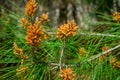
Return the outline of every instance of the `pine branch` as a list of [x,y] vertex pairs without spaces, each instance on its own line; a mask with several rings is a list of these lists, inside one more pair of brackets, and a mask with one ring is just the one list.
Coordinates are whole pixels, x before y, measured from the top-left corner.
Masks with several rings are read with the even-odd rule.
[[87,60],[87,61],[75,64],[76,65],[68,65],[72,67],[73,66],[80,66],[87,63],[97,59],[102,56],[108,53],[109,52],[110,52],[118,48],[120,48],[120,45],[118,45],[108,50],[97,55],[93,57],[89,57],[91,58]]
[[[80,66],[87,63],[97,59],[102,56],[108,53],[109,52],[110,52],[116,49],[120,48],[120,45],[118,45],[106,51],[94,56],[95,57],[90,57],[87,61],[78,63],[76,64],[67,65],[65,64],[61,64],[62,67],[73,67]],[[50,63],[50,65],[55,66],[56,69],[57,68],[59,67],[60,65],[56,63]],[[59,66],[57,67],[56,66]]]
[[101,53],[102,54],[99,54],[94,57],[89,59],[88,62],[90,62],[106,54],[109,52],[110,52],[118,48],[120,48],[120,45],[118,45],[106,51]]
[[[87,35],[92,36],[96,36],[109,37],[115,37],[120,38],[120,36],[116,35],[108,34],[96,33],[85,33],[82,32],[78,34],[81,35]],[[56,35],[52,32],[48,32],[48,34],[52,35]]]
[[110,37],[116,37],[120,38],[120,36],[108,34],[95,33],[79,33],[82,35],[88,35],[93,36],[97,36]]

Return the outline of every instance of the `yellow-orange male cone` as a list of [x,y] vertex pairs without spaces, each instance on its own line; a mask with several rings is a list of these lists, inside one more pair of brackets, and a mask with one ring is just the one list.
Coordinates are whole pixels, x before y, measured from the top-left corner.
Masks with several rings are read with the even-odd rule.
[[41,15],[40,22],[43,24],[47,24],[45,23],[49,22],[49,18],[48,13],[45,13]]
[[24,54],[23,53],[22,49],[18,47],[16,43],[14,41],[13,47],[14,45],[14,53],[16,56],[20,56]]
[[[105,55],[101,55],[103,56],[99,57],[99,60],[100,62],[106,59],[107,57],[108,56],[112,53],[110,52],[109,52]],[[108,46],[103,46],[102,48],[102,52],[104,52],[110,49],[109,48]]]
[[117,12],[113,13],[113,20],[118,21],[120,21],[120,12]]
[[41,25],[40,26],[40,21],[39,23],[38,18],[36,18],[36,22],[34,24],[30,24],[29,28],[27,32],[26,43],[32,46],[39,46],[42,40],[43,38],[44,40],[44,32]]
[[32,15],[33,17],[38,9],[38,5],[35,0],[29,0],[27,4],[26,3],[25,12],[26,15],[31,17]]
[[113,65],[114,68],[116,69],[120,69],[120,61],[116,61]]
[[75,35],[77,31],[78,28],[75,22],[73,21],[68,21],[67,24],[64,24],[60,26],[57,33],[57,37],[63,40],[64,40],[68,37],[71,37]]
[[63,79],[61,80],[75,80],[76,75],[72,68],[65,68],[67,69],[63,69],[61,75],[60,73],[60,77]]
[[28,20],[26,18],[22,17],[21,22],[22,23],[20,23],[23,28],[28,28]]

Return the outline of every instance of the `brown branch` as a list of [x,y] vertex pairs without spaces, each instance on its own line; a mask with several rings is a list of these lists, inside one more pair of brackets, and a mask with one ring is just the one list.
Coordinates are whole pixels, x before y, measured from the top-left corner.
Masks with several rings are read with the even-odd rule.
[[62,58],[64,51],[66,43],[64,40],[63,45],[61,49],[60,56],[59,65],[61,71],[62,63]]
[[118,45],[106,51],[101,53],[102,54],[99,54],[92,58],[92,57],[86,62],[88,62],[92,61],[108,53],[109,52],[110,52],[118,48],[120,48],[120,45]]
[[[78,63],[76,64],[69,65],[63,64],[61,64],[61,66],[66,67],[71,67],[80,66],[87,63],[97,59],[102,56],[108,53],[109,52],[110,52],[118,48],[120,48],[120,45],[118,45],[106,51],[94,56],[95,57],[90,57],[87,61]],[[50,65],[55,66],[59,66],[54,68],[58,68],[60,65],[56,63],[51,63]]]
[[[116,35],[108,34],[96,33],[85,33],[81,32],[81,33],[78,34],[81,35],[85,35],[94,36],[107,37],[113,37],[120,38],[120,36]],[[56,34],[52,32],[48,32],[49,33],[47,34],[54,35]]]

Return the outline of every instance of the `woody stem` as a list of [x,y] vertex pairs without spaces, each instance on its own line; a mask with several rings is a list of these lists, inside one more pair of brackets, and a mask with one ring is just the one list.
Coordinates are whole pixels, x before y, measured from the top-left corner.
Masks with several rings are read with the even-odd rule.
[[64,40],[64,42],[60,52],[60,58],[59,62],[60,72],[62,69],[61,70],[62,63],[62,59],[65,47],[66,43]]

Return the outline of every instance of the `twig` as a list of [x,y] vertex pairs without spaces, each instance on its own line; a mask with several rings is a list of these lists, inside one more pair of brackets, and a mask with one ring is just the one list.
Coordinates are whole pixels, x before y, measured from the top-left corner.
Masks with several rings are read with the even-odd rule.
[[62,57],[64,52],[65,46],[65,40],[61,49],[60,56],[59,64],[60,70],[61,72],[62,61]]
[[116,37],[120,38],[120,36],[108,34],[95,33],[80,33],[78,34],[84,35],[97,36],[110,37]]
[[[120,48],[120,45],[118,45],[106,51],[99,54],[94,57],[92,57],[86,61],[81,63],[75,64],[78,66],[79,66],[92,61],[99,58],[100,57],[108,53],[109,52],[110,52],[118,48]],[[70,66],[74,66],[76,65],[72,65]]]
[[107,54],[107,53],[112,51],[120,47],[120,45],[118,45],[106,51],[101,53],[101,54],[96,55],[95,57],[91,58],[86,62],[88,62],[92,61],[102,56],[103,55]]
[[56,67],[52,67],[51,71],[58,68],[60,66],[54,66]]
[[[96,33],[82,33],[84,32],[78,34],[83,35],[87,35],[92,36],[96,36],[109,37],[115,37],[120,38],[120,36],[116,35],[108,34]],[[54,35],[54,33],[52,32],[47,32],[49,33],[47,34]]]
[[55,66],[59,66],[59,64],[55,63],[50,63],[50,65]]
[[[52,66],[60,66],[60,69],[62,65],[63,67],[65,66],[65,67],[75,67],[75,66],[81,66],[82,65],[97,59],[100,57],[108,53],[107,53],[112,51],[115,50],[115,49],[120,48],[120,45],[118,45],[106,51],[99,54],[95,56],[90,58],[91,58],[84,62],[81,62],[76,64],[72,64],[72,65],[61,64],[61,61],[60,61],[60,63],[58,64],[57,63],[52,64]],[[62,55],[61,56],[62,56]],[[62,57],[61,57],[62,58]],[[60,60],[61,60],[61,59]]]

